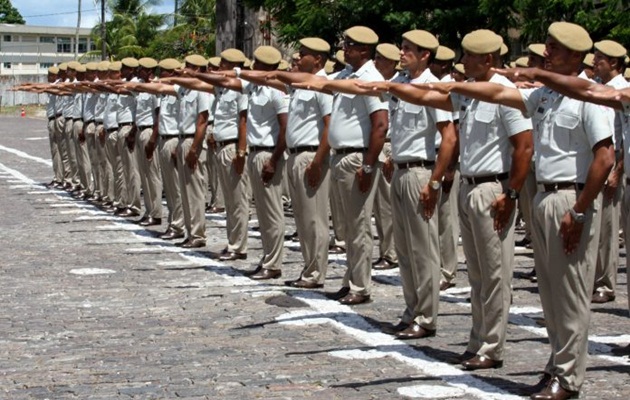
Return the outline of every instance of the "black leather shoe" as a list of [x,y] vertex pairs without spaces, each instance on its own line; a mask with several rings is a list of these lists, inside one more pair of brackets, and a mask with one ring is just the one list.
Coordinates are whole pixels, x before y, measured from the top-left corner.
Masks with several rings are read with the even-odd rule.
[[345,254],[346,250],[339,246],[329,246],[329,251],[328,249],[329,254]]
[[406,329],[395,334],[396,338],[402,340],[417,339],[422,338],[431,337],[435,336],[436,332],[435,330],[426,329],[422,327],[417,323],[413,323],[406,328]]
[[183,232],[177,232],[169,227],[165,233],[159,236],[160,239],[167,240],[171,240],[183,238],[185,236]]
[[613,293],[600,291],[596,291],[592,296],[591,302],[597,304],[601,304],[614,301],[615,299],[615,294]]
[[209,206],[205,208],[205,213],[212,214],[216,214],[220,213],[225,212],[225,208],[223,207]]
[[283,275],[282,274],[281,270],[273,270],[264,268],[260,268],[262,269],[257,273],[250,276],[249,277],[250,279],[257,280],[266,280],[279,278]]
[[539,382],[535,385],[529,388],[525,394],[530,395],[538,393],[545,389],[549,383],[549,382],[552,378],[553,377],[549,374],[545,372]]
[[398,267],[398,264],[384,258],[379,258],[377,261],[372,264],[372,268],[375,270],[386,270],[393,269]]
[[129,208],[127,208],[119,214],[117,214],[118,216],[127,218],[131,217],[135,217],[139,216],[139,213]]
[[629,356],[630,354],[630,344],[624,347],[620,347],[614,348],[611,350],[612,354],[616,355],[617,356]]
[[183,243],[181,245],[182,248],[190,249],[191,248],[201,248],[206,246],[206,240],[194,239],[192,240],[187,240]]
[[455,286],[456,286],[455,283],[450,282],[446,281],[443,281],[440,285],[439,291],[444,291]]
[[409,324],[401,321],[399,323],[395,325],[390,323],[383,325],[382,330],[384,333],[388,334],[393,335],[406,329],[409,327]]
[[342,287],[339,291],[335,292],[331,292],[325,293],[325,296],[329,299],[334,300],[338,300],[344,297],[350,292],[350,288],[348,287]]
[[140,219],[132,222],[139,224],[143,223],[145,221],[150,217],[146,215],[145,215]]
[[285,285],[291,287],[303,289],[314,289],[323,288],[324,285],[316,282],[307,281],[300,279],[292,281],[285,281]]
[[465,361],[469,360],[476,356],[476,353],[471,352],[466,350],[466,351],[461,354],[460,354],[453,358],[451,363],[454,364],[460,364]]
[[160,225],[163,223],[162,222],[161,218],[157,218],[149,217],[147,219],[139,223],[140,226],[151,226]]
[[559,381],[556,376],[549,381],[547,386],[541,391],[530,396],[531,400],[563,400],[577,398],[579,397],[579,391],[571,391],[566,389],[561,386]]
[[467,370],[493,369],[501,368],[503,365],[503,361],[499,360],[494,360],[484,356],[476,355],[474,357],[461,363],[463,367]]
[[536,283],[537,282],[537,278],[536,271],[533,267],[532,270],[528,273],[524,275],[525,280],[526,279],[529,279],[532,283]]
[[371,299],[372,298],[368,295],[363,295],[350,293],[338,300],[340,304],[349,305],[356,305],[366,303],[370,301]]
[[253,270],[243,272],[243,275],[249,277],[257,274],[262,270],[262,266],[261,265],[257,265],[257,267]]
[[247,258],[247,253],[227,252],[222,254],[219,258],[220,261],[227,261],[242,260],[246,260]]

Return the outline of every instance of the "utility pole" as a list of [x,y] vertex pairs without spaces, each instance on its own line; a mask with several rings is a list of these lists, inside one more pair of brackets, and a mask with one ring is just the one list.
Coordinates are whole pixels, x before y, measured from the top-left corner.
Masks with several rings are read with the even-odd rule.
[[174,5],[174,21],[173,26],[176,26],[177,24],[178,6],[178,0],[175,0]]
[[106,31],[105,10],[105,0],[101,0],[101,44],[102,60],[106,60],[107,58],[106,37]]
[[79,47],[79,34],[81,23],[81,0],[78,0],[78,10],[77,25],[75,35],[75,54],[74,59],[76,60],[78,59]]

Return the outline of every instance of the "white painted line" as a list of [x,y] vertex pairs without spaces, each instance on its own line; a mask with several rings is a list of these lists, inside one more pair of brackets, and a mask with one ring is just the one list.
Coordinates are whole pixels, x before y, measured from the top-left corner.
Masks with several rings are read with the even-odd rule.
[[50,207],[55,208],[78,208],[82,207],[80,205],[76,203],[72,203],[64,202],[65,203],[50,204]]
[[[96,230],[105,231],[140,231],[145,229],[137,225],[131,224],[120,224],[118,225],[114,225],[96,226],[95,228]],[[89,217],[80,217],[76,220],[81,220]],[[113,218],[117,219],[121,219],[118,217],[113,217]]]
[[58,193],[60,191],[47,190],[45,191],[33,191],[27,192],[27,194],[32,195],[42,195]]
[[181,268],[187,267],[191,267],[205,265],[203,264],[195,263],[191,262],[173,261],[161,261],[163,262],[159,262],[155,265],[162,267],[183,267]]
[[37,185],[20,184],[22,185],[13,185],[9,186],[9,189],[13,190],[20,189],[32,189]]
[[120,221],[120,217],[107,214],[102,214],[102,212],[96,211],[94,211],[95,216],[85,216],[77,218],[73,221]]
[[[17,179],[22,183],[29,184],[35,184],[37,183],[33,180],[27,177],[18,171],[10,168],[0,163],[0,171],[2,171]],[[0,150],[1,150],[3,146],[0,146]]]
[[16,155],[23,158],[38,162],[44,164],[48,166],[52,166],[52,162],[51,160],[43,159],[38,157],[32,156],[22,151],[16,149],[10,148],[0,145],[0,150],[3,151]]
[[450,399],[465,396],[465,391],[458,388],[449,387],[434,385],[415,385],[417,386],[403,387],[396,389],[399,395],[412,398],[435,399]]
[[24,138],[23,140],[28,141],[36,141],[45,140],[49,140],[49,137],[32,137],[28,138]]
[[91,212],[88,210],[82,209],[78,209],[76,210],[70,210],[62,211],[59,213],[63,215],[72,214],[83,214]]
[[111,274],[116,273],[116,271],[114,270],[109,269],[93,268],[83,268],[79,269],[73,269],[69,271],[71,274],[80,275],[90,275]]

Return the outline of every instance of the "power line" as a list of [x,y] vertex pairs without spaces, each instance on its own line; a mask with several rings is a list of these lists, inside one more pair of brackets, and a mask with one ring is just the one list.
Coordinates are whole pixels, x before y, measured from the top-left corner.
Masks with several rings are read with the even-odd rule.
[[[42,14],[35,15],[23,16],[23,18],[34,18],[52,16],[61,15],[76,14],[79,12],[75,10],[75,11],[60,12],[56,13]],[[98,9],[86,9],[81,11],[83,12],[98,11],[96,10]]]

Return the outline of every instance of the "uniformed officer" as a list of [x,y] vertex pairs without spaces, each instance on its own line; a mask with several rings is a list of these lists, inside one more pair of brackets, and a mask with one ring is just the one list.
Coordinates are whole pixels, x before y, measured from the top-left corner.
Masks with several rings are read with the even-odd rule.
[[[100,92],[95,107],[94,114],[95,122],[96,156],[99,179],[100,183],[96,186],[100,186],[100,203],[103,210],[113,210],[114,190],[114,184],[113,171],[107,155],[106,146],[106,132],[104,125],[105,110],[109,94],[106,92]],[[104,79],[108,79],[109,69],[109,61],[101,61],[97,67],[97,78],[93,82],[97,82]]]
[[[85,200],[93,196],[94,191],[94,183],[92,179],[92,173],[88,145],[85,134],[85,130],[86,126],[84,117],[86,92],[80,87],[75,87],[76,93],[74,98],[73,121],[74,119],[73,132],[73,138],[77,160],[77,167],[81,184],[82,191],[76,194],[80,197]],[[78,82],[86,80],[93,80],[95,74],[92,70],[88,72],[84,64],[76,66]]]
[[[47,127],[48,129],[52,163],[53,165],[53,178],[48,187],[58,187],[63,184],[63,165],[61,159],[60,146],[57,138],[55,125],[57,117],[56,106],[57,95],[50,93],[48,95],[48,101],[46,109],[46,114],[48,121]],[[48,70],[47,80],[51,85],[58,81],[59,67],[50,67]]]
[[[88,200],[93,201],[100,200],[102,189],[102,183],[100,173],[97,149],[96,124],[95,117],[96,108],[99,98],[100,93],[90,89],[86,86],[82,86],[84,91],[83,124],[83,134],[87,149],[88,154],[89,168],[91,174],[88,178],[93,186],[92,195]],[[86,70],[85,81],[92,82],[96,80],[98,65],[96,62],[90,62],[85,65]]]
[[[593,289],[600,220],[600,192],[614,163],[614,148],[606,111],[603,107],[566,97],[547,87],[519,91],[500,86],[475,83],[457,85],[451,89],[464,94],[517,107],[532,118],[535,129],[536,151],[536,174],[539,190],[534,200],[533,244],[538,283],[552,353],[545,368],[545,376],[533,389],[532,399],[564,399],[576,397],[584,380],[586,366],[590,304]],[[587,32],[580,26],[565,22],[556,22],[549,27],[545,54],[546,68],[562,75],[576,75],[579,71],[585,54],[593,45]],[[547,71],[532,69],[532,78],[542,80]]]
[[[134,121],[137,132],[137,141],[133,153],[136,159],[143,195],[145,210],[142,218],[138,221],[141,226],[161,225],[163,211],[162,202],[162,183],[160,166],[158,157],[147,158],[145,148],[152,136],[156,120],[155,116],[159,107],[159,100],[156,95],[143,92],[133,92],[136,101]],[[145,57],[138,60],[139,67],[138,72],[138,82],[151,82],[155,77],[155,71],[159,63],[152,58]]]
[[[74,106],[74,102],[76,94],[73,93],[66,96],[63,105],[63,111],[64,123],[63,134],[68,163],[68,169],[66,179],[66,181],[71,183],[72,186],[70,190],[73,192],[77,192],[81,190],[79,179],[76,155],[76,148],[73,141],[74,129],[74,121],[73,116]],[[75,61],[70,61],[66,67],[66,74],[65,83],[74,83],[76,80],[76,67],[81,65]]]

